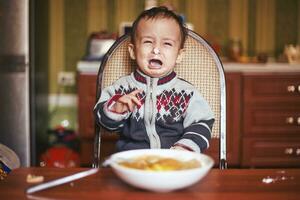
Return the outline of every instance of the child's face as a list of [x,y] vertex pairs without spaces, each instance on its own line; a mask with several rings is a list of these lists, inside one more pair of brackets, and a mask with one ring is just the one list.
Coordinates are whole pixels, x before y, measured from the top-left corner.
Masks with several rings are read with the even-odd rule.
[[142,19],[139,23],[137,28],[136,35],[135,44],[129,44],[129,51],[131,58],[136,60],[139,69],[144,73],[149,76],[156,78],[164,76],[170,73],[174,68],[176,63],[180,62],[183,49],[180,49],[181,41],[181,35],[179,26],[174,19],[162,18],[156,19]]

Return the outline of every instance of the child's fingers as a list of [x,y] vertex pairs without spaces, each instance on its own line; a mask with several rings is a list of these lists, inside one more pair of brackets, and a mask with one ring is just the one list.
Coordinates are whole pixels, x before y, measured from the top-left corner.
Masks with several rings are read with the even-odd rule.
[[118,99],[118,102],[124,105],[126,105],[126,108],[132,112],[133,111],[135,106],[141,106],[141,103],[137,96],[137,94],[143,92],[143,90],[141,89],[137,89],[128,94],[123,96],[122,97]]
[[137,98],[137,97],[129,95],[126,95],[122,97],[117,101],[120,103],[126,106],[129,111],[130,109],[131,113],[136,105],[140,105],[140,103],[138,99]]
[[141,103],[136,96],[128,95],[126,98],[126,103],[128,106],[131,112],[132,111],[133,111],[134,108],[137,104],[137,106],[141,106]]
[[136,105],[141,106],[141,103],[139,99],[138,98],[134,96],[135,97],[131,97],[131,101]]
[[128,94],[131,95],[135,96],[139,93],[142,93],[144,91],[141,89],[137,89]]
[[130,101],[127,105],[131,113],[134,109],[135,105],[135,103],[134,105],[132,101]]
[[131,100],[132,102],[133,100],[134,104],[139,105],[137,106],[141,106],[141,103],[137,96],[137,94],[143,92],[143,90],[141,89],[137,89],[133,91],[127,95]]

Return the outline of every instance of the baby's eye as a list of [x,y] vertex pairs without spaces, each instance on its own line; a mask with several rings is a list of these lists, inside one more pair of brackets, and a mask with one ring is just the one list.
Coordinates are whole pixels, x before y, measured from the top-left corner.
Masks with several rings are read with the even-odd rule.
[[142,43],[151,44],[153,42],[150,40],[146,40]]
[[167,46],[173,46],[172,43],[168,42],[163,43]]

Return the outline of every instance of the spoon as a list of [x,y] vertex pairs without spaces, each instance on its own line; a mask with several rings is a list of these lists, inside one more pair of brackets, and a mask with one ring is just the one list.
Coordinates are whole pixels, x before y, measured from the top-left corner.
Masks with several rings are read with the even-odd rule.
[[28,194],[31,194],[35,192],[43,190],[60,185],[76,180],[94,174],[98,172],[99,168],[94,168],[92,169],[91,169],[73,174],[71,175],[60,178],[47,182],[43,183],[33,186],[29,187],[25,192]]

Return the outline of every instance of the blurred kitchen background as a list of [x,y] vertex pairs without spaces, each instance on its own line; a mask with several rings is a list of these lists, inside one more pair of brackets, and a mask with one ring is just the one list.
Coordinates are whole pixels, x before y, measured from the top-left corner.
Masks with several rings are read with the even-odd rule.
[[[249,63],[254,62],[289,62],[283,52],[286,45],[296,45],[300,43],[300,0],[156,0],[25,0],[0,0],[0,17],[1,21],[0,38],[3,34],[16,33],[24,34],[28,39],[28,49],[23,52],[6,52],[10,55],[27,55],[20,58],[19,62],[9,60],[1,51],[0,74],[1,82],[0,110],[1,114],[0,123],[0,142],[15,150],[22,160],[22,165],[40,165],[41,157],[50,146],[54,143],[50,136],[60,131],[64,133],[74,133],[76,139],[85,140],[80,135],[78,115],[79,111],[78,100],[78,77],[81,72],[78,68],[79,61],[88,60],[90,40],[99,37],[114,39],[120,35],[124,24],[130,24],[145,7],[153,4],[171,6],[190,26],[196,32],[205,38],[219,54],[224,63],[229,62]],[[7,84],[6,78],[19,73],[26,73],[28,78],[20,79]],[[21,92],[12,88],[24,87],[21,91],[28,91],[21,98],[20,103],[14,103],[16,98],[9,94]],[[12,30],[12,26],[21,28],[23,23],[30,24],[20,31]],[[4,39],[0,39],[0,46],[10,47]],[[19,41],[18,36],[14,35],[10,39]],[[8,66],[15,66],[20,64],[25,66],[20,68]],[[25,114],[20,116],[19,110],[23,110]],[[20,15],[12,15],[20,11]],[[20,139],[20,135],[26,136]],[[14,20],[18,21],[14,25]],[[17,146],[22,146],[22,150]]]

